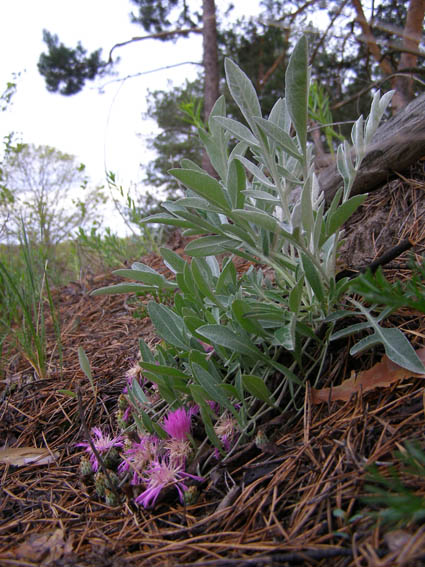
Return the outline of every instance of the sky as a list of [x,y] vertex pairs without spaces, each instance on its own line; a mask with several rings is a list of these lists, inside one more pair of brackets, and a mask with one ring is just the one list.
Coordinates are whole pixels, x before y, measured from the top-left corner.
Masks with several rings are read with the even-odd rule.
[[[0,114],[0,138],[14,131],[24,143],[52,146],[63,152],[75,155],[79,162],[86,164],[86,171],[93,184],[105,184],[105,170],[114,172],[124,188],[140,181],[142,174],[139,163],[150,161],[155,155],[147,148],[146,139],[156,132],[156,123],[142,115],[147,111],[146,97],[147,89],[167,89],[197,76],[198,65],[186,65],[121,81],[115,79],[189,61],[200,62],[202,55],[202,37],[195,33],[189,39],[182,38],[175,43],[149,40],[134,43],[113,52],[121,58],[115,69],[117,77],[106,76],[102,79],[87,82],[82,93],[68,97],[46,91],[43,77],[38,73],[37,64],[39,55],[47,49],[42,39],[43,29],[58,35],[61,42],[74,48],[79,40],[89,53],[101,47],[103,58],[107,59],[111,46],[135,36],[146,35],[141,27],[130,23],[130,13],[135,6],[128,0],[15,0],[0,3],[0,93],[4,91],[7,83],[17,74],[17,91],[8,110]],[[258,0],[240,0],[236,2],[236,14],[258,15]]]

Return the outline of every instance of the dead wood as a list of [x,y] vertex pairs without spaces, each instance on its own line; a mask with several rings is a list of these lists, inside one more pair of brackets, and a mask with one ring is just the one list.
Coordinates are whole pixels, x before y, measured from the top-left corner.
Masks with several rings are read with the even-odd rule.
[[[373,139],[372,144],[362,164],[353,186],[351,195],[363,194],[374,190],[395,176],[395,172],[401,172],[425,155],[425,93],[411,102],[405,109],[379,127]],[[329,203],[342,183],[342,179],[336,167],[336,163],[331,164],[319,174],[319,183],[325,195],[326,202]]]

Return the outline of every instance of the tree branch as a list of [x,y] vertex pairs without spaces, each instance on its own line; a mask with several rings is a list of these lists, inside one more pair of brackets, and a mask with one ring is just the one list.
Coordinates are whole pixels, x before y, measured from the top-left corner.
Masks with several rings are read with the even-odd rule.
[[159,32],[145,36],[136,36],[126,41],[115,44],[111,49],[109,53],[108,63],[112,63],[112,54],[115,49],[119,48],[138,41],[142,41],[148,39],[157,39],[175,35],[186,35],[190,33],[202,33],[204,28],[190,28],[178,29],[169,31],[165,31]]

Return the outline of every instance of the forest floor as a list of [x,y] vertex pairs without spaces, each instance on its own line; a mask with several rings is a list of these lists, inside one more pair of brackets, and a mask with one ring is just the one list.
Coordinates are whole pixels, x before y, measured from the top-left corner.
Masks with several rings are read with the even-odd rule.
[[[107,273],[72,283],[53,292],[62,325],[63,362],[61,370],[53,331],[49,336],[51,363],[48,379],[40,380],[21,356],[12,350],[3,365],[5,378],[0,385],[0,446],[46,448],[50,457],[48,464],[0,464],[0,566],[100,567],[189,565],[223,567],[306,565],[310,566],[416,566],[425,565],[425,526],[419,523],[395,528],[379,521],[361,499],[365,492],[366,464],[394,462],[394,451],[401,449],[405,441],[414,438],[425,448],[425,392],[423,378],[408,378],[344,401],[313,405],[307,391],[303,408],[289,431],[280,417],[265,425],[270,442],[262,451],[252,441],[241,447],[202,487],[197,503],[183,506],[171,495],[151,511],[133,506],[131,496],[125,493],[123,505],[109,506],[98,499],[92,482],[84,482],[79,474],[79,459],[83,451],[75,445],[86,438],[80,414],[83,410],[88,427],[99,426],[116,432],[115,415],[118,397],[126,384],[126,373],[137,365],[139,337],[152,347],[158,340],[141,304],[132,304],[127,296],[90,296],[90,291],[118,280]],[[371,195],[347,227],[347,240],[342,252],[343,268],[366,264],[405,238],[415,241],[414,254],[425,255],[425,161],[419,161],[413,168]],[[382,359],[382,351],[370,351],[354,361],[349,354],[350,342],[330,351],[325,380],[336,386],[354,370],[370,369]],[[415,348],[425,346],[425,316],[405,309],[392,317],[391,323],[402,329]],[[385,267],[388,278],[408,278],[407,252]],[[82,345],[92,366],[95,393],[80,368],[77,350]],[[159,256],[152,254],[141,260],[162,273],[168,273]],[[425,497],[425,478],[417,478],[410,488]],[[66,392],[81,392],[81,404]],[[172,246],[182,254],[182,243],[176,239]],[[247,269],[242,260],[237,269]]]

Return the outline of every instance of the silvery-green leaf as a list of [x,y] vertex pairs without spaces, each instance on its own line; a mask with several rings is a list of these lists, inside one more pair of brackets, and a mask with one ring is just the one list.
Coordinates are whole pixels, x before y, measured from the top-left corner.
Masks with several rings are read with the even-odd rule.
[[[416,373],[425,373],[425,367],[413,348],[411,344],[400,330],[396,328],[384,328],[379,325],[379,320],[372,316],[369,310],[365,308],[362,304],[353,299],[349,300],[365,315],[374,331],[374,338],[376,335],[376,340],[383,344],[388,358],[400,366]],[[359,349],[366,348],[370,343],[366,342],[374,339],[367,337],[365,341],[361,341],[351,349],[354,353],[359,352]]]
[[215,118],[219,116],[226,116],[226,103],[225,98],[222,94],[216,101],[212,109],[208,119],[208,124],[210,131],[214,137],[218,136],[220,133],[220,129],[217,125]]
[[286,102],[285,98],[279,98],[274,105],[270,113],[269,117],[269,121],[283,129],[288,135],[291,128],[291,119],[288,111]]
[[395,92],[395,90],[390,90],[381,97],[379,103],[380,119],[381,119],[388,105],[391,101]]
[[285,79],[285,87],[286,101],[289,113],[293,122],[303,155],[305,156],[306,152],[308,112],[308,97],[309,83],[308,60],[308,45],[306,36],[302,36],[296,45],[291,56],[286,70]]
[[289,295],[289,308],[293,313],[298,314],[301,302],[304,285],[304,276],[301,276],[294,287],[292,289]]
[[344,185],[344,189],[349,188],[350,178],[349,171],[347,170],[345,157],[344,152],[344,146],[340,143],[337,150],[337,168],[340,174],[343,179]]
[[302,263],[306,279],[309,283],[318,300],[322,303],[324,302],[324,292],[322,283],[320,275],[316,267],[311,260],[306,254],[302,254]]
[[212,290],[212,275],[208,274],[208,270],[206,270],[202,262],[203,258],[194,258],[191,265],[191,269],[193,278],[199,292],[205,297],[209,298],[213,303],[217,304],[220,308],[225,309],[221,303]]
[[313,229],[314,223],[314,218],[313,214],[311,194],[312,186],[312,180],[310,175],[305,182],[302,190],[301,199],[301,218],[303,227],[306,233],[310,236]]
[[411,344],[400,330],[396,328],[384,328],[380,327],[379,333],[376,329],[374,334],[365,338],[360,341],[350,349],[350,354],[355,355],[372,346],[377,343],[383,344],[386,354],[390,360],[402,367],[412,372],[419,374],[425,374],[425,368],[421,360],[420,360]]
[[131,270],[136,270],[140,272],[146,272],[159,275],[158,272],[151,267],[143,263],[139,262],[133,262],[131,266]]
[[186,186],[193,190],[193,191],[213,204],[217,205],[225,210],[229,209],[229,204],[222,187],[217,180],[205,173],[201,173],[193,170],[175,169],[171,169],[169,172]]
[[[207,221],[205,217],[190,212],[186,210],[182,210],[179,215],[191,223],[190,228],[198,229],[202,228],[203,232],[213,232],[220,231],[220,227]],[[199,232],[195,233],[199,235]]]
[[326,223],[327,227],[326,233],[328,237],[334,233],[342,227],[342,226],[362,204],[368,196],[367,194],[353,196],[338,207],[330,216],[328,215]]
[[174,273],[183,272],[185,264],[186,263],[184,259],[171,249],[164,247],[160,247],[160,253],[166,266]]
[[290,155],[291,155],[299,161],[303,161],[303,157],[298,148],[296,144],[287,132],[269,120],[262,118],[256,118],[255,120],[258,126],[275,142]]
[[198,129],[198,134],[206,150],[211,163],[213,167],[221,179],[225,179],[227,172],[227,164],[228,162],[227,149],[228,142],[227,138],[224,134],[219,137],[215,138],[202,129]]
[[148,362],[155,363],[155,359],[151,351],[148,346],[144,340],[140,338],[139,341],[139,347],[141,358],[143,361]]
[[325,227],[323,220],[323,216],[325,203],[322,201],[318,209],[317,209],[314,221],[314,228],[312,233],[313,245],[313,250],[318,252],[320,247],[319,244],[322,233],[323,234]]
[[89,360],[83,348],[79,346],[78,351],[78,357],[80,366],[93,388],[93,379]]
[[261,109],[256,92],[251,82],[245,73],[232,61],[228,57],[225,60],[225,66],[226,80],[230,93],[250,126],[255,127],[252,118],[255,116],[261,116]]
[[237,158],[258,181],[266,186],[274,188],[275,186],[273,180],[267,177],[259,167],[254,164],[249,160],[242,156],[237,156]]
[[180,317],[169,308],[167,306],[151,301],[148,305],[148,312],[154,326],[159,336],[168,343],[183,350],[190,350],[189,342],[183,331],[184,327],[184,323],[181,317]]
[[191,228],[192,224],[185,220],[168,214],[162,213],[158,213],[141,219],[140,223],[143,224],[155,223],[159,224],[163,224],[185,228]]
[[162,365],[158,365],[158,364],[141,361],[140,364],[141,367],[155,374],[161,375],[169,377],[179,378],[186,381],[190,378],[185,373],[174,367]]
[[363,323],[354,324],[344,328],[337,331],[331,335],[330,340],[337,340],[354,334],[364,330],[370,328],[370,322],[361,322]]
[[237,274],[235,266],[229,258],[223,267],[222,271],[217,281],[216,288],[217,293],[230,292],[236,289],[237,281]]
[[265,201],[277,204],[280,204],[280,199],[270,193],[264,192],[266,191],[256,190],[244,190],[243,193],[245,195],[261,201]]
[[211,272],[212,276],[218,278],[220,274],[220,266],[217,260],[216,256],[212,255],[210,256],[205,257],[205,260],[208,265]]
[[[284,178],[288,181],[295,184],[302,184],[302,183],[301,179],[297,177],[296,172],[293,172],[279,164],[277,164],[277,170],[280,176]],[[289,164],[289,159],[288,162]]]
[[206,236],[189,242],[185,249],[185,253],[190,256],[207,256],[221,254],[234,247],[238,247],[240,243],[234,240],[221,236]]
[[218,402],[223,407],[230,411],[237,419],[239,417],[233,405],[222,390],[216,384],[213,376],[201,366],[193,362],[192,366],[193,376],[207,393],[211,400]]
[[351,136],[353,145],[355,150],[358,164],[363,158],[365,152],[364,137],[364,126],[363,128],[364,121],[363,116],[360,116],[353,126]]
[[221,213],[222,209],[223,208],[213,205],[204,199],[200,197],[184,197],[176,200],[176,204],[181,207],[180,211],[184,210],[184,208],[191,209],[204,210],[202,211],[210,212]]
[[292,352],[295,348],[295,338],[296,318],[296,314],[292,312],[290,322],[284,326],[277,329],[274,333],[275,338],[282,347]]
[[243,141],[253,147],[259,147],[259,141],[246,126],[235,120],[227,117],[222,116],[218,116],[213,119],[218,124],[219,124],[226,129],[238,139],[238,140]]
[[171,289],[176,287],[176,283],[167,281],[162,275],[155,272],[145,271],[140,270],[136,269],[120,269],[118,270],[114,270],[112,273],[121,277],[132,279],[150,286],[155,286],[161,289]]
[[180,164],[181,168],[186,169],[190,169],[203,173],[205,173],[201,166],[200,166],[191,160],[187,158],[183,158],[180,162]]
[[232,208],[243,208],[245,199],[243,193],[246,186],[246,176],[244,168],[238,159],[229,160],[229,167],[228,167],[226,184],[232,206]]
[[223,232],[231,238],[235,237],[239,241],[249,245],[255,247],[257,243],[255,235],[252,230],[249,230],[242,226],[246,222],[242,222],[241,223],[242,219],[235,217],[232,212],[232,218],[238,221],[238,224],[229,224],[223,228]]
[[122,283],[104,287],[94,290],[89,294],[93,296],[104,295],[118,294],[125,293],[144,293],[156,291],[158,289],[157,286],[150,286],[138,283],[132,282],[127,283]]
[[232,150],[229,157],[229,162],[233,161],[236,157],[241,155],[244,156],[249,146],[246,142],[238,142]]
[[219,325],[204,325],[197,330],[200,335],[204,336],[206,340],[213,343],[235,351],[236,352],[256,358],[261,358],[264,356],[252,342],[246,337],[236,335],[232,330],[227,327]]
[[250,210],[244,209],[236,209],[232,211],[232,215],[235,219],[239,219],[250,222],[266,230],[273,232],[279,229],[279,224],[276,218],[269,214],[259,209],[255,209],[255,211],[253,206]]
[[142,388],[138,382],[137,378],[133,378],[131,385],[131,392],[139,403],[142,404],[149,404],[149,400],[146,396]]
[[243,374],[242,377],[242,383],[245,390],[252,395],[261,401],[265,402],[273,407],[275,404],[273,398],[263,379],[255,375],[251,375]]
[[220,451],[224,454],[224,452],[220,441],[215,432],[211,418],[212,411],[208,403],[210,400],[207,392],[198,384],[190,384],[190,391],[195,402],[199,407],[203,424],[207,435],[212,444]]
[[235,299],[232,303],[232,312],[236,320],[243,329],[249,333],[255,334],[259,336],[264,336],[264,330],[254,317],[249,317],[251,310],[249,303],[242,299]]

